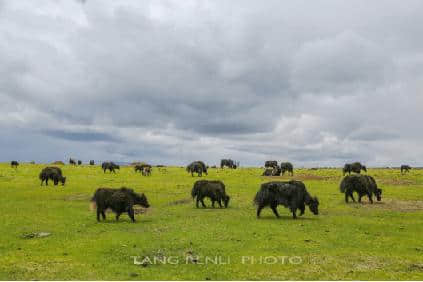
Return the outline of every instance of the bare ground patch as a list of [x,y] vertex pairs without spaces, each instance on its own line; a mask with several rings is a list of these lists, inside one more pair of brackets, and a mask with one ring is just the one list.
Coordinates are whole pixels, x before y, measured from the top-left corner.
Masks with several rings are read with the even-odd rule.
[[73,194],[75,195],[71,195],[64,197],[65,202],[66,201],[87,201],[91,200],[91,199],[90,195],[84,194]]
[[189,203],[193,201],[191,198],[184,198],[186,199],[182,199],[174,201],[173,201],[167,204],[167,206],[169,206],[180,205]]
[[297,174],[299,175],[289,176],[291,175],[279,176],[265,176],[265,178],[273,179],[288,180],[298,180],[302,181],[307,180],[328,180],[333,179],[336,177],[326,176],[322,176],[307,174]]
[[411,185],[415,185],[417,184],[416,181],[415,181],[408,179],[384,179],[380,180],[381,184],[390,185],[404,185],[402,186]]
[[406,200],[387,199],[383,199],[380,203],[375,201],[373,205],[367,202],[362,202],[363,206],[376,208],[380,208],[388,210],[398,211],[405,212],[410,212],[423,210],[423,201]]

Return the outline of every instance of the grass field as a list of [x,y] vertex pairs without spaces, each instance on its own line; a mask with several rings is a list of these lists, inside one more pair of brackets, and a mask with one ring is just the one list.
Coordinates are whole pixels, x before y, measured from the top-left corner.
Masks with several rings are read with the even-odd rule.
[[[263,210],[261,219],[256,218],[252,200],[260,184],[271,179],[290,179],[290,177],[260,177],[262,170],[258,168],[231,170],[210,169],[207,179],[223,179],[231,199],[228,209],[196,209],[190,195],[192,184],[200,178],[188,175],[183,168],[167,168],[163,172],[154,167],[151,178],[135,174],[131,167],[124,167],[115,174],[104,173],[98,166],[61,166],[68,183],[64,186],[41,187],[37,176],[44,165],[21,164],[17,170],[10,168],[9,164],[0,164],[0,205],[2,214],[0,221],[0,279],[19,280],[41,279],[46,280],[152,280],[175,279],[196,280],[276,280],[296,279],[309,280],[325,279],[370,280],[423,280],[423,170],[414,170],[403,176],[398,170],[382,169],[369,169],[369,174],[375,177],[383,191],[382,202],[370,205],[364,197],[364,204],[346,204],[338,186],[342,178],[340,169],[296,170],[294,178],[304,181],[310,193],[320,198],[320,213],[317,217],[307,209],[303,217],[294,221],[286,208],[278,207],[282,218],[276,219],[270,209]],[[119,222],[115,222],[113,214],[108,213],[107,222],[97,223],[95,213],[89,209],[89,200],[97,187],[119,187],[124,185],[146,194],[152,207],[144,213],[136,215],[137,223],[131,223],[127,215],[122,215]],[[172,258],[171,262],[135,265],[133,255],[140,261],[147,258]],[[25,238],[26,233],[49,232],[50,236],[39,238]],[[198,258],[197,263],[186,260],[190,255]]]

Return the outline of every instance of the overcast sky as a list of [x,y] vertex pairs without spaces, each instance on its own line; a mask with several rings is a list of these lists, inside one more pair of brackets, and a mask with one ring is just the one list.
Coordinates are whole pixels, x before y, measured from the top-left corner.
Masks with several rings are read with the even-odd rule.
[[11,1],[0,1],[0,162],[9,160],[48,162],[72,157],[84,160],[146,161],[156,164],[182,164],[199,159],[211,165],[219,162],[221,158],[232,158],[244,165],[261,165],[268,159],[292,161],[295,166],[338,166],[351,161],[361,161],[370,166],[411,165],[423,165],[423,1],[226,1],[115,1]]

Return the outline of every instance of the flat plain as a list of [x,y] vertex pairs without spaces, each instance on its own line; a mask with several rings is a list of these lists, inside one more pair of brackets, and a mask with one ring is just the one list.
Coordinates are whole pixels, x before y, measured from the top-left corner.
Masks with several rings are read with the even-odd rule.
[[[202,179],[218,179],[224,182],[231,199],[228,209],[210,208],[210,202],[206,200],[207,208],[196,208],[190,194],[193,183],[200,178],[191,176],[181,167],[154,168],[151,176],[142,176],[129,166],[122,167],[116,174],[104,173],[99,166],[61,166],[67,181],[65,186],[40,186],[38,174],[45,165],[21,164],[16,170],[4,163],[0,165],[1,216],[0,223],[0,280],[168,280],[334,280],[423,280],[423,170],[415,169],[403,176],[398,169],[369,169],[368,174],[374,176],[383,192],[381,201],[370,205],[365,197],[362,203],[346,203],[338,188],[342,177],[341,169],[296,169],[293,177],[261,177],[261,168],[211,169]],[[294,221],[287,208],[279,207],[280,219],[275,218],[270,209],[263,210],[261,219],[256,219],[253,199],[262,182],[287,179],[303,180],[310,194],[319,198],[319,215],[315,216],[307,209],[305,215]],[[98,223],[94,211],[90,210],[89,201],[97,187],[116,187],[130,186],[136,191],[145,193],[151,205],[147,210],[139,209],[133,224],[124,213],[117,223],[112,213],[107,213],[107,221]]]

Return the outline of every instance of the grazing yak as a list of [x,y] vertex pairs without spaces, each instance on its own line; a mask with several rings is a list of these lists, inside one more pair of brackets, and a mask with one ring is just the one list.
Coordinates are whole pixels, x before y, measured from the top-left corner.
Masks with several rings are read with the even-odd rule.
[[97,221],[100,221],[100,213],[105,221],[106,217],[105,212],[109,207],[116,215],[116,221],[118,221],[121,214],[127,212],[132,221],[135,222],[134,212],[133,205],[140,205],[146,208],[150,206],[146,197],[143,192],[141,195],[133,191],[133,189],[123,187],[119,189],[105,188],[98,188],[95,192],[91,200],[93,208],[96,208],[97,212]]
[[93,165],[95,165],[95,161],[94,160],[90,160],[89,164],[92,166]]
[[134,168],[135,172],[144,172],[144,168],[148,167],[151,168],[152,166],[148,164],[144,163],[138,163],[136,164],[135,164]]
[[142,172],[142,175],[145,176],[151,176],[151,172],[152,170],[151,166],[145,166]]
[[226,167],[233,169],[236,169],[237,167],[236,163],[233,160],[229,159],[222,159],[221,162],[220,166],[222,170],[225,166]]
[[303,182],[291,180],[286,182],[276,181],[262,184],[254,199],[254,202],[257,206],[257,217],[259,217],[262,209],[267,206],[271,208],[276,217],[280,217],[277,210],[277,205],[282,205],[291,210],[294,219],[296,219],[296,212],[298,208],[301,212],[300,215],[303,215],[305,211],[305,205],[308,205],[311,212],[318,216],[318,210],[319,202],[317,197],[312,197],[307,191]]
[[186,167],[186,171],[192,175],[192,177],[195,172],[196,174],[197,172],[198,176],[202,176],[203,172],[204,173],[207,175],[208,175],[207,170],[207,168],[203,161],[194,161]]
[[350,175],[352,171],[352,169],[351,164],[348,164],[348,163],[344,165],[343,171],[343,175],[344,177],[347,172],[349,175]]
[[289,162],[281,162],[280,166],[281,172],[281,173],[283,176],[285,172],[289,172],[291,175],[292,177],[293,175],[293,165]]
[[83,161],[79,160],[77,161],[78,165],[81,165],[83,163],[81,162]]
[[53,180],[54,184],[54,185],[58,185],[59,182],[61,182],[63,187],[66,181],[66,177],[63,177],[61,169],[57,167],[47,167],[43,169],[39,175],[39,179],[41,180],[41,185],[42,187],[44,181],[47,187],[48,185],[48,181],[49,179]]
[[366,175],[361,175],[355,174],[357,175],[351,175],[347,176],[341,181],[340,188],[340,192],[345,194],[345,201],[347,204],[350,197],[355,203],[355,200],[353,196],[353,192],[357,192],[359,197],[357,202],[361,202],[361,198],[366,195],[368,196],[370,203],[374,203],[372,198],[373,194],[377,197],[377,201],[381,201],[382,189],[378,188],[376,182],[372,176]]
[[223,182],[218,180],[211,181],[207,180],[199,180],[195,182],[191,192],[192,199],[196,198],[196,207],[199,208],[199,201],[205,209],[206,206],[203,199],[207,197],[211,199],[213,209],[215,206],[215,202],[219,202],[218,203],[221,209],[222,207],[222,200],[224,203],[224,207],[227,209],[230,198],[226,193],[225,186]]
[[115,173],[115,169],[119,169],[120,171],[120,166],[115,164],[114,162],[103,162],[102,164],[102,168],[105,174],[106,170],[109,170],[111,174],[111,172]]
[[277,167],[270,168],[266,168],[262,175],[263,176],[280,176],[281,174],[281,170],[279,166],[275,166]]
[[76,165],[76,161],[71,158],[69,160],[69,164],[74,165]]
[[11,161],[11,167],[13,168],[17,168],[19,164],[17,161]]
[[277,161],[265,161],[265,168],[270,168],[277,167],[278,165]]
[[406,173],[408,173],[411,169],[412,168],[408,165],[401,165],[401,174]]

